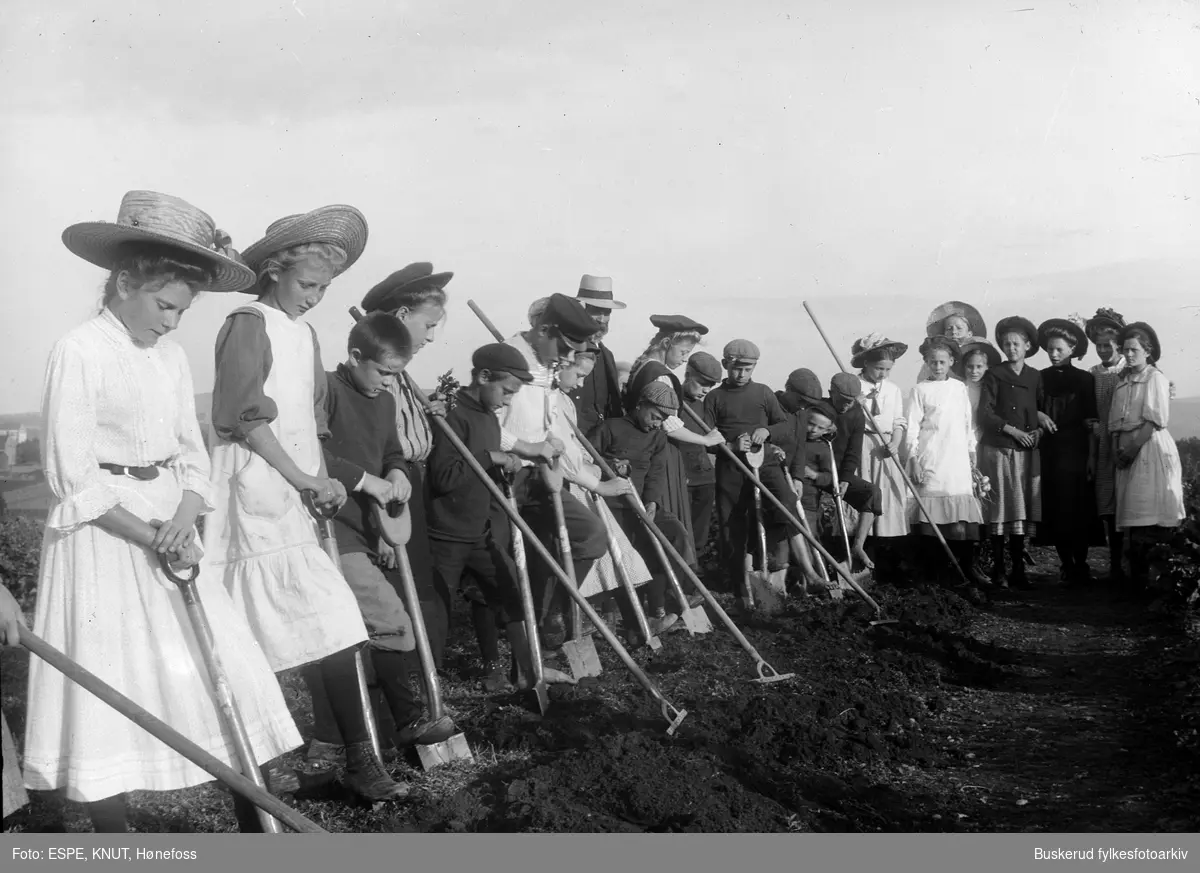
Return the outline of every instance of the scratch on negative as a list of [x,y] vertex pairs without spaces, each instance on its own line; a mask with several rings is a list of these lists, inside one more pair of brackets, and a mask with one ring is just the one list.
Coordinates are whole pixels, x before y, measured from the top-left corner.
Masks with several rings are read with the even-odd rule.
[[1062,107],[1064,105],[1070,81],[1073,77],[1078,65],[1078,53],[1067,75],[1062,88],[1058,102],[1047,125],[1044,137],[1043,142],[1046,143],[1052,131]]
[[299,7],[296,1],[297,0],[293,0],[292,4],[295,11],[303,17],[306,18],[305,14],[303,12]]

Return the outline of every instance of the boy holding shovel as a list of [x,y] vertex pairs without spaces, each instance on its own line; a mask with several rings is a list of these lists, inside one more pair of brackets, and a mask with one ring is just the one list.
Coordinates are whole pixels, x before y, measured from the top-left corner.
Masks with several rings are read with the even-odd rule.
[[[437,430],[429,463],[429,529],[435,573],[448,590],[456,590],[464,571],[471,570],[488,606],[502,618],[512,650],[512,666],[507,680],[521,691],[532,687],[534,680],[516,571],[510,558],[511,532],[507,516],[449,438]],[[513,476],[522,469],[521,457],[501,450],[501,429],[496,413],[510,406],[514,397],[534,379],[521,353],[508,344],[495,343],[478,348],[472,356],[471,384],[461,389],[445,421],[484,469],[496,476]],[[545,682],[575,684],[574,678],[549,667],[543,667]],[[494,672],[485,683],[489,689],[499,690],[501,677]]]

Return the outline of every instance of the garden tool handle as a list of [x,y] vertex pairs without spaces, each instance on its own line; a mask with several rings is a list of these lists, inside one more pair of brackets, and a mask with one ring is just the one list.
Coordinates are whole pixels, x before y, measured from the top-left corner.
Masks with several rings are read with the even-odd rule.
[[312,833],[329,833],[318,825],[291,808],[246,777],[214,756],[31,632],[23,631],[19,644],[143,729],[170,748],[249,800],[257,807],[283,822],[297,832]]
[[[889,450],[888,455],[893,461],[896,471],[908,489],[921,512],[932,529],[943,549],[964,583],[971,584],[946,541],[940,529],[933,520],[922,498],[898,459]],[[808,302],[804,300],[802,304],[842,372],[850,373],[824,330]],[[872,415],[863,415],[874,435],[887,446],[890,442],[884,437]]]
[[200,570],[197,563],[185,569],[190,570],[190,575],[183,576],[172,567],[169,557],[165,554],[159,554],[159,559],[160,567],[164,573],[172,582],[182,588],[194,582],[198,578]]
[[474,300],[468,299],[467,305],[483,324],[485,328],[491,332],[497,342],[505,342],[505,337],[483,312]]
[[[849,574],[832,556],[808,529],[807,525],[798,520],[795,514],[786,507],[774,494],[770,492],[757,476],[726,444],[722,447],[731,460],[762,494],[766,496],[787,521],[800,530],[802,535],[809,544],[813,548],[834,567],[839,576],[843,579],[881,615],[882,610],[854,581]],[[703,422],[689,406],[684,407],[698,422]]]

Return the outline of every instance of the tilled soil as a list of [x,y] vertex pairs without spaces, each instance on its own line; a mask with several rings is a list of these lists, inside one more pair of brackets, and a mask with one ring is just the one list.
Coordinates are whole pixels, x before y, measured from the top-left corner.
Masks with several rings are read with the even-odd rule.
[[[728,832],[733,831],[1188,831],[1200,828],[1200,769],[1187,732],[1196,722],[1198,641],[1106,588],[1063,588],[1048,554],[1037,553],[1044,566],[1032,592],[958,593],[934,586],[874,587],[872,594],[895,624],[870,625],[874,615],[860,602],[796,601],[780,617],[737,620],[768,664],[795,677],[780,683],[756,684],[754,662],[721,627],[704,638],[670,633],[659,653],[637,652],[636,658],[673,705],[689,713],[674,737],[666,734],[667,721],[599,637],[604,675],[574,688],[552,687],[552,708],[543,718],[516,694],[484,695],[465,682],[447,682],[445,695],[478,761],[408,774],[424,792],[407,806],[352,809],[327,794],[296,799],[298,809],[332,829],[366,831]],[[189,796],[209,804],[214,830],[233,826],[215,788],[173,793],[184,807]],[[461,622],[450,667],[465,666],[474,647],[467,622]],[[15,819],[17,828],[36,829],[50,802],[43,800]],[[298,721],[305,726],[307,703],[291,683]]]

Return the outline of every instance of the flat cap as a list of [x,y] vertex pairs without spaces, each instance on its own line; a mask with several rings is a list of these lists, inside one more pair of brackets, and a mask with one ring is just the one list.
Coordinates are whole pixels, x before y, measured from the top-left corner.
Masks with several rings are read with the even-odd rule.
[[723,357],[729,361],[740,361],[754,363],[760,359],[760,352],[758,348],[753,342],[743,339],[736,339],[726,344],[723,351]]
[[399,308],[407,295],[431,289],[443,289],[454,275],[450,272],[434,273],[432,264],[427,262],[416,262],[401,268],[373,287],[363,298],[362,307],[365,312],[380,311],[393,311]]
[[656,407],[665,414],[672,415],[676,414],[679,409],[678,397],[674,389],[662,382],[655,381],[647,384],[643,389],[639,397],[639,403],[647,403]]
[[684,315],[650,315],[651,324],[663,332],[677,333],[692,332],[705,336],[709,331],[706,326]]
[[485,369],[497,373],[509,373],[517,377],[520,381],[528,383],[533,381],[533,376],[524,357],[517,349],[510,345],[502,343],[492,343],[476,349],[472,356],[472,367],[479,369]]
[[810,399],[816,400],[822,398],[822,386],[816,375],[809,369],[802,368],[793,371],[787,378],[786,387],[796,393]]
[[824,399],[817,399],[809,406],[808,411],[818,413],[829,419],[831,423],[836,423],[838,419],[838,415],[830,402]]
[[690,356],[687,366],[701,380],[714,385],[720,382],[723,376],[723,370],[719,361],[710,354],[705,352],[696,352]]
[[859,396],[862,392],[862,386],[860,378],[854,374],[843,372],[839,372],[832,377],[831,384],[831,393],[835,390],[846,397],[855,398]]
[[567,343],[576,351],[586,351],[589,341],[593,335],[603,330],[602,326],[590,317],[578,300],[559,293],[551,295],[539,323],[555,327]]

